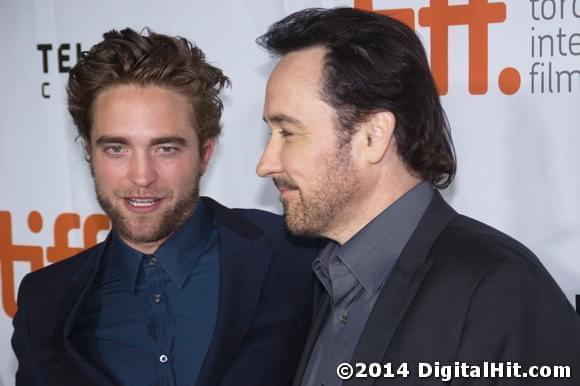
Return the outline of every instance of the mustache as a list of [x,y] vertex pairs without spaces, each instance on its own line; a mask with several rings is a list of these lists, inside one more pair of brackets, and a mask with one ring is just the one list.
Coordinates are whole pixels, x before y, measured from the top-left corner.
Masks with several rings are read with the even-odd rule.
[[286,190],[293,189],[298,189],[298,186],[292,182],[287,179],[286,179],[278,177],[277,178],[273,178],[273,181],[275,185],[278,189],[282,189]]

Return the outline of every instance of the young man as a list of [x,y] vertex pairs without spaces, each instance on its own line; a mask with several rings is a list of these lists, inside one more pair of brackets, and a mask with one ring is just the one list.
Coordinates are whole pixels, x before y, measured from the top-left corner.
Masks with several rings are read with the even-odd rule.
[[[362,385],[440,385],[443,381],[459,385],[578,385],[580,381],[580,320],[558,287],[533,254],[515,240],[479,222],[456,213],[434,188],[446,188],[452,181],[456,166],[450,134],[422,44],[411,29],[390,17],[348,8],[303,10],[275,23],[257,42],[281,58],[269,78],[263,116],[273,132],[257,168],[258,175],[272,178],[279,190],[288,228],[295,234],[326,237],[331,240],[313,264],[324,290],[294,384],[308,386],[351,384]],[[549,378],[537,378],[537,366],[569,366],[569,377],[559,378],[551,371]],[[485,373],[485,362],[494,362],[503,370]],[[521,378],[515,375],[517,365]]]
[[20,364],[15,378],[18,386],[199,385],[289,385],[303,346],[310,321],[313,277],[310,270],[313,249],[293,243],[286,235],[280,217],[256,210],[231,210],[208,198],[199,198],[199,182],[211,159],[220,131],[221,102],[218,92],[230,82],[221,70],[208,64],[201,50],[183,38],[151,33],[141,34],[129,29],[108,32],[71,70],[68,86],[69,110],[83,140],[99,203],[112,221],[112,230],[104,242],[67,260],[25,276],[19,289],[18,311],[14,319],[13,347]]

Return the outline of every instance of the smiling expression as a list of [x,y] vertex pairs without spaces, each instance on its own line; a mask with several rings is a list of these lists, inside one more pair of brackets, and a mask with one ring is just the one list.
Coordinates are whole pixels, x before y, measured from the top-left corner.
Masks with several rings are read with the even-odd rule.
[[271,177],[280,192],[280,199],[284,207],[286,225],[292,233],[313,236],[324,236],[330,234],[346,216],[344,214],[361,186],[353,163],[350,144],[341,142],[336,132],[338,121],[335,110],[322,99],[320,94],[321,72],[325,50],[321,48],[309,48],[285,55],[272,73],[267,86],[264,110],[264,119],[271,129],[271,136],[257,167],[257,173],[263,177]]

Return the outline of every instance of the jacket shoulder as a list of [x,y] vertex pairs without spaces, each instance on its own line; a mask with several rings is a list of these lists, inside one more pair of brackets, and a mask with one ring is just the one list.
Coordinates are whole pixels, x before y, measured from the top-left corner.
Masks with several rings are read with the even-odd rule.
[[396,349],[415,359],[416,354],[404,348],[414,341],[416,352],[434,360],[460,360],[468,362],[530,360],[542,363],[550,356],[566,362],[580,354],[580,326],[578,317],[557,284],[533,253],[520,242],[492,227],[465,216],[457,215],[441,232],[432,245],[425,264],[428,270],[407,313],[404,331],[397,341]]
[[23,291],[27,292],[36,288],[41,291],[51,290],[49,289],[61,287],[56,283],[60,284],[72,281],[81,273],[86,272],[89,267],[94,265],[97,257],[102,251],[104,247],[104,243],[100,243],[96,245],[68,258],[44,267],[36,271],[28,273],[23,279],[21,283],[19,292]]
[[[489,307],[514,311],[519,310],[520,315],[531,313],[529,317],[533,319],[535,313],[541,313],[545,315],[547,310],[556,311],[564,319],[576,321],[571,324],[578,324],[578,318],[559,286],[534,253],[518,241],[494,228],[465,216],[458,216],[443,232],[433,248],[435,272],[438,278],[444,277],[449,282],[460,283],[461,293],[471,294],[470,307],[473,310],[475,304],[487,304],[482,309]],[[578,336],[579,330],[576,325],[575,332]]]
[[305,269],[309,272],[311,269],[310,262],[315,258],[323,244],[322,239],[316,238],[307,238],[292,235],[285,227],[284,220],[282,216],[262,210],[252,209],[233,209],[234,212],[251,222],[262,231],[272,249],[277,255],[282,256],[287,259],[287,263],[294,262],[301,259],[305,259],[308,263]]
[[[458,216],[443,231],[432,247],[430,254],[433,264],[425,280],[425,287],[442,296],[467,310],[472,314],[483,313],[487,315],[496,314],[501,310],[510,315],[517,313],[521,315],[531,312],[540,312],[544,313],[548,310],[554,310],[568,320],[578,319],[561,289],[536,256],[520,242],[494,228],[465,216]],[[498,312],[486,313],[493,309]]]
[[545,273],[545,270],[536,256],[528,248],[518,241],[504,233],[488,225],[463,215],[458,215],[441,233],[433,246],[432,253],[460,267],[470,267],[470,270],[481,270],[486,271],[495,266],[504,264],[525,267],[534,270],[539,270]]
[[256,225],[264,231],[277,230],[279,231],[283,229],[283,220],[282,216],[263,210],[257,209],[252,209],[234,208],[230,210],[236,214],[250,221]]
[[293,250],[301,254],[312,255],[314,251],[316,254],[322,244],[322,240],[317,238],[307,238],[295,236],[288,232],[284,224],[283,216],[259,209],[228,208],[219,203],[211,198],[203,197],[203,202],[212,209],[218,223],[250,239],[255,239],[261,237],[265,237],[274,250],[290,252]]
[[497,349],[499,343],[504,342],[503,350],[507,358],[531,358],[539,363],[549,363],[553,360],[565,363],[580,363],[577,358],[580,353],[580,320],[556,282],[535,255],[521,243],[509,236],[487,225],[464,216],[459,216],[442,235],[444,243],[450,253],[449,261],[457,266],[458,272],[471,279],[470,286],[463,286],[466,296],[464,322],[459,355],[466,358],[483,360]]

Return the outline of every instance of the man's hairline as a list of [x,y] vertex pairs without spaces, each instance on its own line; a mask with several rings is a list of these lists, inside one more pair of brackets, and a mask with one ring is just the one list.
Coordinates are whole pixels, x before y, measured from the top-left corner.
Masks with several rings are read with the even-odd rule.
[[97,101],[102,94],[107,91],[118,87],[127,86],[134,86],[143,89],[150,87],[154,87],[174,92],[185,98],[187,102],[187,105],[191,107],[193,115],[192,120],[192,127],[196,133],[200,148],[200,149],[204,147],[208,140],[214,139],[217,141],[221,133],[205,138],[202,143],[200,135],[200,129],[197,123],[198,118],[195,110],[195,106],[191,102],[190,97],[181,92],[178,87],[169,84],[165,84],[154,82],[141,82],[135,79],[125,80],[119,79],[111,82],[107,82],[102,88],[99,88],[88,108],[88,128],[86,138],[77,128],[78,134],[75,138],[75,141],[79,139],[83,142],[83,146],[87,151],[87,145],[90,146],[92,139],[93,122],[94,118],[93,113]]

